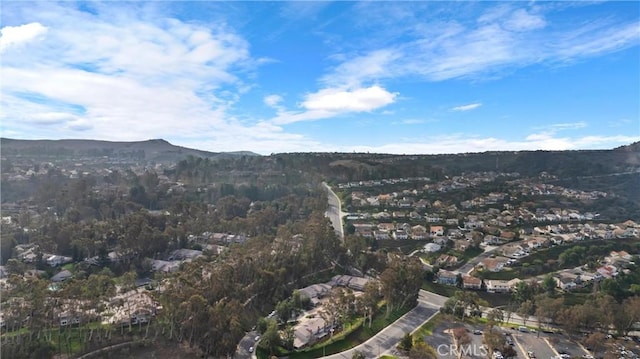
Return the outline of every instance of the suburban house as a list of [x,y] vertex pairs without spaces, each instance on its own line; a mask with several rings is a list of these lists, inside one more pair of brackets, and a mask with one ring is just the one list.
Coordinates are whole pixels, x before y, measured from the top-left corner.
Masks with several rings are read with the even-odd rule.
[[578,285],[576,283],[576,276],[568,275],[565,274],[567,273],[559,273],[558,275],[553,278],[556,282],[557,287],[563,290],[571,290],[575,289]]
[[313,343],[329,334],[329,332],[326,321],[319,315],[314,315],[313,317],[307,318],[299,324],[294,327],[294,348],[299,349]]
[[394,239],[399,240],[404,240],[408,239],[408,235],[406,231],[402,229],[397,229],[393,234]]
[[377,226],[379,231],[388,232],[392,231],[395,229],[395,225],[392,223],[379,223]]
[[433,236],[443,236],[444,234],[444,230],[443,226],[430,226],[430,235]]
[[312,305],[315,306],[319,303],[321,298],[330,293],[332,287],[330,284],[323,283],[319,284],[314,284],[297,290],[300,295],[309,299]]
[[445,254],[442,254],[437,258],[436,263],[439,267],[443,268],[453,266],[458,263],[458,258],[454,256]]
[[441,246],[439,244],[433,243],[428,243],[424,245],[424,251],[427,252],[436,252],[440,250],[441,250]]
[[508,281],[502,280],[486,280],[485,283],[487,291],[487,292],[492,293],[507,293],[511,291],[511,286]]
[[203,255],[203,252],[199,250],[188,249],[182,248],[184,249],[178,249],[173,251],[170,255],[168,259],[171,261],[174,260],[188,260],[196,258]]
[[375,239],[378,240],[385,240],[390,239],[389,234],[388,232],[380,231],[374,231],[373,234]]
[[481,289],[482,284],[482,280],[479,278],[471,276],[463,276],[463,288],[466,289],[473,289],[477,290]]
[[69,263],[73,261],[74,260],[70,257],[63,256],[57,255],[51,255],[46,258],[46,261],[49,266],[54,267]]
[[476,268],[480,268],[487,271],[494,272],[501,272],[508,261],[508,258],[498,257],[496,258],[487,258],[481,261],[476,266]]
[[414,240],[424,240],[428,238],[426,227],[420,225],[416,225],[411,228],[411,235]]
[[493,235],[486,235],[483,240],[483,243],[486,245],[498,245],[502,243],[502,242],[500,238]]
[[156,260],[152,260],[151,263],[152,267],[152,271],[159,271],[167,273],[172,272],[173,272],[179,269],[180,263],[179,261],[172,261]]
[[351,276],[349,275],[337,275],[332,277],[331,281],[326,283],[332,287],[338,286],[345,287],[358,291],[364,291],[364,286],[368,283],[369,279],[368,278]]
[[621,251],[615,252],[617,251],[614,251],[610,252],[609,256],[604,259],[608,263],[613,263],[620,259],[627,262],[632,260],[632,255],[625,251]]
[[597,272],[604,278],[612,278],[617,276],[618,274],[618,270],[615,266],[609,265],[605,265],[598,268],[597,267]]
[[61,282],[66,280],[72,277],[72,273],[68,270],[63,270],[51,277],[51,281],[56,282]]
[[443,246],[447,244],[448,240],[448,238],[446,237],[437,237],[434,239],[434,243],[438,244]]
[[438,283],[448,285],[456,285],[457,283],[457,274],[449,271],[444,270],[440,270],[438,273]]

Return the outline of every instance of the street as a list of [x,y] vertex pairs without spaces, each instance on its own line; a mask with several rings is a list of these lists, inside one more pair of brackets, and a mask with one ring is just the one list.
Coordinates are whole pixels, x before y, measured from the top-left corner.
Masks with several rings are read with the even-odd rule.
[[[259,334],[255,331],[250,331],[242,338],[238,345],[234,358],[246,359],[250,359],[255,352],[255,348],[257,344],[255,341],[255,337]],[[249,352],[249,348],[254,347],[254,353]]]
[[336,233],[340,238],[342,242],[344,239],[344,232],[342,224],[342,216],[341,203],[339,198],[327,183],[323,182],[323,186],[326,188],[328,197],[328,208],[326,214],[329,218]]
[[351,359],[354,352],[357,351],[364,353],[367,358],[378,358],[381,354],[394,349],[403,336],[407,333],[411,333],[421,326],[434,315],[438,312],[439,307],[425,302],[419,298],[419,303],[415,308],[368,340],[364,343],[344,352],[328,356],[325,358],[340,359]]

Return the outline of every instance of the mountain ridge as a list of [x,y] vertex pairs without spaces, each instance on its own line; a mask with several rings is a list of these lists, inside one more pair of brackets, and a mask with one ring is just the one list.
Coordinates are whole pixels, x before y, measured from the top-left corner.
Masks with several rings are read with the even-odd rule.
[[163,139],[152,139],[141,141],[110,141],[86,139],[65,139],[55,140],[43,139],[31,140],[7,138],[3,137],[0,140],[0,146],[3,156],[37,155],[70,156],[76,155],[91,156],[114,156],[122,155],[143,160],[154,161],[176,161],[189,156],[209,158],[244,156],[259,156],[261,155],[248,151],[220,152],[213,152],[174,145]]

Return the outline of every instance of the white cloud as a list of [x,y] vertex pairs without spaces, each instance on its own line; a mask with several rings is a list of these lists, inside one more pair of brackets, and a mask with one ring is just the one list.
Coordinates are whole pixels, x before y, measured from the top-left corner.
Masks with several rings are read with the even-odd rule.
[[472,103],[470,104],[462,105],[454,107],[451,109],[452,111],[461,112],[469,111],[480,107],[481,105],[482,107],[482,103]]
[[401,55],[397,50],[391,49],[382,49],[380,50],[375,50],[365,55],[355,57],[338,65],[332,72],[323,77],[323,81],[332,86],[338,86],[355,87],[359,86],[364,82],[383,77],[391,64],[398,60]]
[[463,16],[451,17],[456,20],[429,19],[428,15],[416,16],[414,22],[406,25],[407,30],[398,35],[397,41],[368,49],[360,49],[355,56],[348,57],[323,77],[323,81],[330,83],[356,84],[364,82],[407,77],[412,79],[417,76],[429,81],[440,81],[457,78],[482,78],[500,76],[503,72],[541,63],[553,64],[616,51],[640,44],[640,27],[633,21],[596,20],[573,24],[547,22],[543,8],[516,8],[511,3],[489,8],[484,14],[475,17],[475,22],[465,22]]
[[428,122],[434,122],[433,120],[429,121],[427,121],[423,119],[403,119],[405,120],[395,121],[391,124],[400,125],[413,125],[422,124]]
[[[631,119],[623,118],[622,119],[611,121],[608,122],[609,127],[621,127],[626,126],[632,123]],[[638,123],[640,126],[640,121]]]
[[265,96],[263,100],[264,102],[267,106],[276,108],[283,100],[282,96],[276,94],[272,94],[272,95]]
[[304,121],[311,121],[330,118],[341,115],[352,113],[369,112],[386,106],[394,102],[398,94],[390,92],[378,85],[368,87],[351,89],[335,88],[326,88],[314,93],[307,94],[304,100],[300,105],[304,111],[289,111],[281,110],[276,117],[270,120],[274,124],[281,125]]
[[442,154],[495,151],[518,151],[551,150],[608,149],[640,140],[640,136],[589,136],[574,138],[558,138],[551,136],[530,136],[523,140],[510,140],[492,137],[485,137],[466,134],[457,134],[453,135],[433,136],[427,138],[409,138],[397,143],[390,143],[377,146],[353,146],[342,148],[341,151],[348,152],[361,152],[403,154]]
[[[170,18],[154,17],[150,21],[143,11],[126,11],[119,7],[97,7],[95,13],[84,12],[74,8],[75,4],[38,3],[30,11],[27,16],[38,24],[47,24],[47,42],[30,43],[29,52],[4,51],[3,56],[2,111],[0,115],[3,132],[23,132],[27,136],[72,138],[77,136],[110,140],[136,140],[169,136],[193,139],[213,133],[243,132],[246,126],[228,119],[227,112],[248,86],[238,74],[250,73],[255,64],[249,54],[247,42],[221,23],[207,24],[189,23]],[[47,123],[46,128],[28,128],[30,123]],[[34,100],[20,94],[29,94],[38,98]],[[82,113],[74,113],[75,108],[83,109]],[[45,28],[41,25],[33,29]]]
[[359,88],[352,90],[347,90],[332,88],[324,89],[312,94],[307,95],[302,105],[305,109],[315,111],[324,111],[340,113],[349,112],[367,112],[387,105],[393,103],[397,94],[389,92],[378,85],[365,88]]
[[26,43],[44,35],[47,31],[47,28],[38,22],[31,23],[18,26],[6,26],[0,29],[0,53],[4,52],[10,47]]
[[588,125],[586,122],[582,121],[578,122],[568,123],[559,123],[542,126],[534,127],[537,129],[541,129],[549,131],[554,133],[558,131],[568,130],[572,130],[581,129],[587,127]]
[[524,9],[517,9],[516,12],[515,10],[504,24],[505,28],[512,31],[525,31],[543,28],[546,26],[546,22],[542,16],[532,14]]

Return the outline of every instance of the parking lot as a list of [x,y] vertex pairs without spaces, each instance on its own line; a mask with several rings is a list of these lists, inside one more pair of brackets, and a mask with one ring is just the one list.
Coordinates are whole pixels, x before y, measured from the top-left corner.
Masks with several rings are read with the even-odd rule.
[[482,330],[481,326],[477,326],[465,325],[468,330],[471,341],[471,347],[476,350],[471,350],[471,357],[477,358],[481,358],[483,352],[479,349],[484,345],[483,341],[483,337],[482,332],[479,334],[473,334],[477,330]]
[[[514,332],[512,335],[515,340],[516,344],[519,344],[526,353],[530,351],[534,353],[537,359],[551,359],[556,357],[556,353],[552,349],[545,340],[545,336],[541,335],[539,338],[536,333],[528,333]],[[527,355],[522,357],[527,358]]]
[[589,353],[582,349],[578,344],[571,340],[567,337],[563,335],[557,335],[555,336],[551,336],[549,340],[554,346],[557,351],[562,354],[566,353],[572,357],[581,357]]
[[[439,359],[457,359],[457,356],[453,352],[449,353],[449,352],[443,348],[446,348],[453,345],[453,341],[452,336],[448,333],[448,329],[450,329],[451,324],[446,322],[440,324],[433,329],[432,335],[428,335],[424,337],[426,343],[436,349]],[[438,347],[442,348],[439,352]]]

